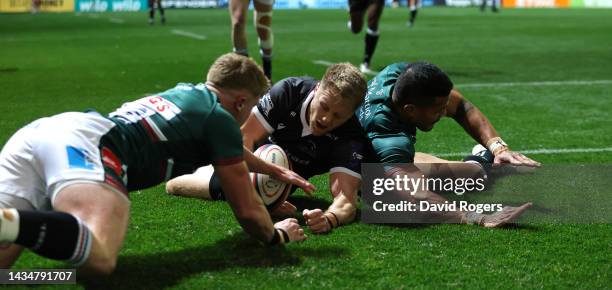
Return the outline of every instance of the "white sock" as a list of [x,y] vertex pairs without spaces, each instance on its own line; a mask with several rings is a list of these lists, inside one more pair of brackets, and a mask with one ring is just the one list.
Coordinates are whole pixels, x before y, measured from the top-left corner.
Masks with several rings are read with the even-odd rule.
[[13,243],[17,238],[19,231],[19,215],[16,209],[4,209],[0,211],[0,243]]

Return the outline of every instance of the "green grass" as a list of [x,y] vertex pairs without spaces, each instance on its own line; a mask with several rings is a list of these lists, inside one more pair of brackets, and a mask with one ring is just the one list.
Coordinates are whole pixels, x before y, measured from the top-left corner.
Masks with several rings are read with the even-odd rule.
[[[181,288],[417,288],[609,288],[612,283],[612,227],[608,224],[550,224],[522,225],[493,230],[467,226],[442,225],[397,227],[356,223],[322,236],[309,235],[309,241],[280,248],[263,248],[244,234],[224,203],[203,202],[166,196],[161,186],[132,194],[132,219],[116,273],[108,279],[82,279],[76,287],[142,289]],[[448,72],[457,87],[489,117],[505,140],[515,149],[606,148],[612,145],[611,83],[586,85],[523,85],[504,87],[468,87],[461,84],[577,80],[612,80],[612,10],[562,10],[540,9],[505,10],[498,14],[481,13],[476,9],[424,8],[412,30],[405,27],[408,10],[386,9],[380,26],[381,38],[372,65],[377,71],[392,62],[425,59],[435,63]],[[167,10],[168,25],[148,27],[145,13],[85,14],[0,15],[0,144],[4,144],[11,134],[31,120],[60,112],[93,108],[107,113],[122,103],[148,93],[164,90],[179,82],[199,82],[214,59],[231,49],[227,10]],[[325,67],[311,63],[315,60],[360,62],[363,51],[363,33],[355,37],[346,29],[347,11],[335,10],[274,11],[275,40],[274,79],[297,75],[322,76]],[[418,135],[417,151],[442,153],[467,151],[474,143],[452,120],[442,120],[433,132]],[[532,155],[545,164],[612,163],[612,152]],[[318,186],[317,199],[306,199],[300,194],[293,200],[302,207],[326,207],[330,200],[325,176],[311,180]],[[14,267],[21,269],[64,266],[26,252]],[[173,28],[207,36],[205,41],[172,34]],[[249,19],[249,41],[252,55],[257,59],[255,32]],[[123,18],[124,24],[110,23],[109,18]]]

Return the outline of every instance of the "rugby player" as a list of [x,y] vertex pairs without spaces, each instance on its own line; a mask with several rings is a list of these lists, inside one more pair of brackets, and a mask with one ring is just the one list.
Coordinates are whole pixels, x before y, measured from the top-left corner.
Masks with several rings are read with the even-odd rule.
[[[307,179],[313,176],[329,172],[329,188],[334,200],[327,210],[315,209],[304,209],[303,214],[307,224],[313,233],[326,233],[338,226],[350,223],[355,217],[357,202],[357,193],[361,184],[360,167],[364,152],[365,139],[354,112],[363,99],[366,91],[366,82],[358,70],[349,63],[331,65],[320,82],[308,77],[293,77],[278,81],[253,109],[242,129],[245,146],[252,150],[255,144],[274,143],[282,147],[288,156],[295,172]],[[201,168],[193,174],[179,177],[167,183],[167,192],[172,194],[218,200],[225,197],[216,179],[217,173],[210,168]],[[286,201],[275,215],[295,215],[296,208]]]
[[[271,28],[273,5],[275,0],[253,0],[255,24],[258,35],[258,39],[264,72],[268,79],[272,80],[272,63],[273,33]],[[233,51],[244,56],[248,56],[248,52],[246,27],[247,11],[251,0],[230,0],[228,5],[231,18]]]
[[152,25],[154,24],[155,6],[156,3],[159,10],[161,19],[161,24],[165,24],[166,18],[165,20],[164,10],[162,5],[161,0],[148,0],[149,12],[149,24]]
[[363,28],[364,16],[367,11],[367,27],[365,39],[365,50],[364,59],[360,66],[361,73],[373,74],[373,72],[370,68],[370,62],[375,51],[379,36],[378,27],[380,18],[384,9],[385,1],[383,0],[349,0],[349,11],[350,19],[348,23],[349,29],[355,34],[359,33]]
[[[404,62],[389,65],[368,83],[368,92],[362,104],[356,112],[359,120],[372,146],[372,161],[388,164],[399,163],[443,163],[448,161],[427,154],[415,152],[416,135],[417,129],[424,132],[429,132],[441,117],[452,117],[478,143],[487,147],[490,154],[476,154],[482,156],[492,156],[488,161],[471,155],[466,158],[471,161],[502,163],[507,163],[515,165],[536,167],[541,165],[520,153],[511,151],[482,112],[461,95],[458,91],[453,89],[453,84],[447,75],[435,65],[425,62],[408,63]],[[489,215],[472,212],[452,212],[448,211],[426,213],[430,221],[477,224],[488,227],[497,227],[511,221],[531,206],[530,202],[518,207],[507,207],[496,213]],[[406,198],[416,202],[425,201],[432,203],[443,203],[447,200],[434,192],[420,191],[414,196],[405,193]],[[402,166],[398,165],[394,167],[395,173],[404,174],[418,178],[422,174],[418,166]],[[435,169],[424,174],[429,175],[436,175]]]
[[[270,86],[260,67],[247,57],[231,53],[217,59],[208,71],[206,83],[195,85],[182,83],[165,92],[127,103],[106,117],[94,112],[81,113],[70,112],[36,120],[14,134],[0,152],[0,242],[5,244],[0,251],[0,268],[9,268],[18,257],[24,247],[44,257],[66,261],[88,272],[99,274],[109,274],[115,269],[117,257],[123,243],[128,223],[130,207],[128,192],[148,188],[207,164],[213,165],[234,215],[246,232],[262,242],[274,244],[305,240],[305,235],[295,219],[289,219],[273,224],[267,211],[251,185],[244,157],[242,138],[239,127],[247,118],[252,108]],[[279,178],[307,188],[308,183],[282,167],[269,164],[265,171]]]
[[408,21],[407,24],[408,27],[413,27],[415,22],[418,10],[418,9],[421,5],[421,4],[420,0],[409,0],[409,2],[410,16]]

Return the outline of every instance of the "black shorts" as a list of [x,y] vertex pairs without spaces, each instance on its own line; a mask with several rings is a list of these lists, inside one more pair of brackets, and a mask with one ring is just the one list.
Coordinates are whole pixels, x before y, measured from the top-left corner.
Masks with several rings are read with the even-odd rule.
[[352,12],[361,12],[366,11],[369,6],[370,5],[375,3],[384,6],[385,2],[384,0],[349,0],[349,11]]

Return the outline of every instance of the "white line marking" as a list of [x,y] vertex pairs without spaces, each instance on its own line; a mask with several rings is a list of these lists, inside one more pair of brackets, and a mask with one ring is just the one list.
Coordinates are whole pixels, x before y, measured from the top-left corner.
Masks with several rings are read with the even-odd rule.
[[585,85],[612,84],[612,80],[569,80],[565,81],[551,81],[529,82],[517,82],[495,83],[478,83],[464,84],[460,84],[457,86],[466,88],[469,87],[503,87],[526,86],[552,86],[575,85]]
[[183,36],[200,40],[206,40],[207,38],[206,36],[194,33],[181,30],[174,29],[174,30],[170,31],[174,34]]
[[[569,148],[547,149],[541,149],[521,150],[517,151],[525,154],[557,154],[580,153],[589,153],[608,152],[612,152],[612,147],[605,147],[603,148]],[[447,153],[433,153],[432,155],[440,157],[465,156],[469,154],[468,152],[449,152]]]
[[325,66],[329,66],[333,64],[335,63],[333,63],[328,61],[322,60],[314,60],[313,63],[316,64],[317,64]]
[[[313,60],[312,63],[325,66],[330,66],[335,63],[329,61],[323,60]],[[374,75],[373,76],[378,74],[380,72],[371,70],[363,73],[370,75]]]
[[[465,88],[472,87],[503,87],[526,86],[552,86],[575,85],[601,85],[612,84],[612,80],[568,80],[566,81],[549,81],[527,82],[509,82],[487,83],[477,83],[459,84],[456,86]],[[323,60],[313,60],[312,63],[325,66],[329,66],[335,63],[329,61]],[[366,72],[366,74],[375,75],[379,72],[376,71],[372,71],[370,72]]]
[[125,22],[125,20],[118,18],[109,18],[109,21],[113,23],[120,24],[126,23]]

